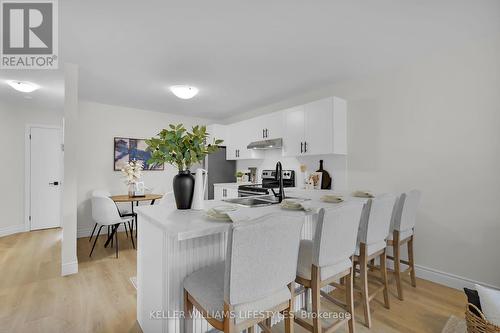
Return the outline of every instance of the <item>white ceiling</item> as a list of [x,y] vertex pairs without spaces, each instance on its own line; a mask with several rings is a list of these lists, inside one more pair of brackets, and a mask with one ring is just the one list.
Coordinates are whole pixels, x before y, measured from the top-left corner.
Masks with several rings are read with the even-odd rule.
[[[92,101],[218,119],[223,119],[341,81],[375,74],[388,68],[401,66],[429,56],[441,49],[453,47],[473,39],[500,32],[500,0],[439,0],[316,1],[277,0],[273,1],[201,0],[180,1],[164,0],[137,1],[127,0],[60,0],[60,42],[62,61],[80,64],[80,98]],[[177,99],[165,88],[175,84],[191,84],[201,88],[198,96],[189,101]]]
[[[51,109],[58,112],[62,112],[64,103],[64,74],[62,70],[0,70],[0,101],[12,105],[19,105],[42,108],[49,110]],[[28,81],[38,84],[41,88],[31,93],[23,93],[15,90],[5,82],[9,80]]]

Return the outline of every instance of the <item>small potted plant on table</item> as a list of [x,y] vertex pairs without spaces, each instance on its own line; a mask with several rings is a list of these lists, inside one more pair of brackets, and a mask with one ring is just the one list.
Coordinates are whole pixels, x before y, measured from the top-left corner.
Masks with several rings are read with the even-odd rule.
[[224,141],[213,138],[211,145],[207,143],[209,133],[207,133],[206,126],[193,126],[191,132],[187,131],[183,124],[170,124],[168,129],[163,129],[157,136],[146,141],[147,146],[152,155],[148,163],[155,164],[167,163],[177,167],[178,173],[173,180],[173,187],[176,204],[178,209],[190,209],[193,197],[194,183],[194,178],[191,174],[190,167],[194,164],[199,163],[204,160],[205,156],[218,150],[218,145]]

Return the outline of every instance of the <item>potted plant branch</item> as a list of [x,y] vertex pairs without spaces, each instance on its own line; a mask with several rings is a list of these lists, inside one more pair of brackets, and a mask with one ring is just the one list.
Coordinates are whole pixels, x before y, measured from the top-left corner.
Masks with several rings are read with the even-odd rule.
[[218,150],[218,145],[224,141],[213,138],[212,142],[207,144],[209,133],[207,133],[206,126],[193,126],[191,132],[187,131],[183,124],[170,124],[168,129],[163,129],[157,136],[145,141],[152,155],[148,162],[150,164],[158,164],[167,163],[177,167],[178,173],[173,180],[173,187],[176,203],[178,209],[190,209],[192,201],[194,186],[194,177],[191,175],[190,168],[193,164],[199,163],[204,160],[205,156]]

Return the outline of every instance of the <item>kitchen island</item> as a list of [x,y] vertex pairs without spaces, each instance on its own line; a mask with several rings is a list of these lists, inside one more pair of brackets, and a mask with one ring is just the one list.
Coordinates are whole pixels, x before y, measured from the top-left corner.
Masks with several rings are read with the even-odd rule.
[[[138,208],[138,213],[141,224],[138,235],[137,268],[137,319],[144,333],[155,332],[184,333],[184,321],[182,317],[183,303],[183,281],[186,276],[199,269],[225,259],[227,232],[232,222],[221,222],[210,220],[203,211],[187,210],[177,210],[174,206],[158,205]],[[311,198],[310,204],[312,208],[339,206],[343,204],[329,204],[319,201],[319,197],[330,191],[294,191],[291,195]],[[305,222],[302,232],[302,239],[312,239],[314,230],[315,208],[308,212],[300,211],[294,213],[304,215]],[[268,207],[250,208],[241,208],[241,218],[256,218],[265,214],[281,209],[277,204]],[[206,332],[211,328],[205,320],[195,315],[193,332]],[[212,200],[205,202],[205,209],[227,203]],[[296,306],[300,306],[305,302],[298,297]],[[355,200],[363,202],[367,199],[349,198],[345,201]]]

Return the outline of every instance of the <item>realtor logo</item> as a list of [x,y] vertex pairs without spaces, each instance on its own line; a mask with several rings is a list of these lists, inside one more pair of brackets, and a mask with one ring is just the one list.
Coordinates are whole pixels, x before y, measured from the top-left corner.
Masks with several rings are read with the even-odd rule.
[[1,34],[1,63],[0,68],[5,69],[55,69],[58,67],[57,44],[58,39],[57,30],[57,0],[0,0]]

